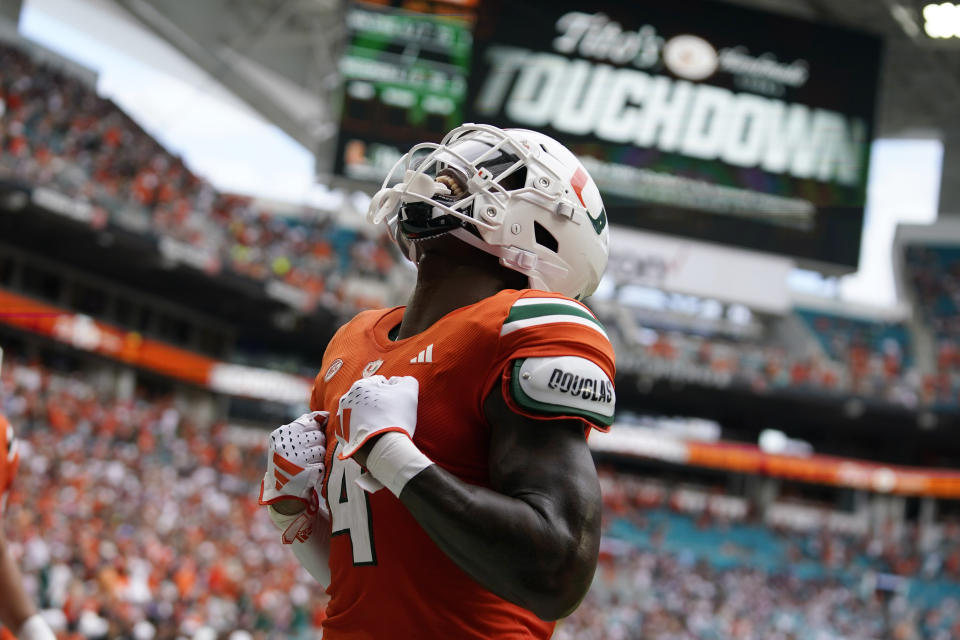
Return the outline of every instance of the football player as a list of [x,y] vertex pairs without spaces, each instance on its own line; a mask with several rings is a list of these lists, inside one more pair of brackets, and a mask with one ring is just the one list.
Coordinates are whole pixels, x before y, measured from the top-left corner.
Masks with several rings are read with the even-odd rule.
[[[11,485],[19,462],[18,449],[12,427],[4,415],[0,412],[0,595],[0,624],[4,627],[0,631],[0,639],[11,630],[19,640],[54,640],[55,636],[45,621],[35,610],[23,587],[22,577],[8,550],[2,519]],[[2,364],[2,349],[0,349],[0,364]]]
[[372,638],[549,639],[557,619],[573,612],[591,584],[598,555],[601,505],[599,483],[586,439],[591,429],[607,430],[614,417],[614,353],[601,323],[580,301],[593,293],[607,264],[609,228],[598,188],[577,158],[555,139],[533,131],[467,124],[452,130],[440,144],[418,144],[397,163],[403,180],[391,187],[389,176],[372,200],[367,217],[376,224],[385,221],[404,254],[417,265],[417,284],[406,307],[363,312],[338,330],[328,346],[312,392],[311,412],[273,432],[260,499],[304,566],[325,586],[330,597],[323,626],[325,640]]

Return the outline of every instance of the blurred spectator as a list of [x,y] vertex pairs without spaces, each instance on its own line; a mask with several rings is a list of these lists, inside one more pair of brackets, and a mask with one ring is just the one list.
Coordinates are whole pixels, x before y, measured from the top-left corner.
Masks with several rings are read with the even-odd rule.
[[904,256],[905,275],[912,294],[919,319],[931,329],[935,343],[936,374],[926,382],[926,393],[933,404],[956,405],[960,396],[960,247],[912,245],[906,248]]
[[618,351],[618,369],[628,370],[628,362],[635,362],[658,377],[676,378],[683,381],[721,387],[732,385],[744,386],[758,393],[780,390],[851,395],[857,395],[911,407],[917,405],[922,392],[920,379],[904,357],[904,348],[899,341],[887,339],[874,343],[851,340],[840,347],[836,339],[832,350],[811,349],[806,353],[798,353],[758,340],[703,335],[623,324],[617,318],[602,318]]

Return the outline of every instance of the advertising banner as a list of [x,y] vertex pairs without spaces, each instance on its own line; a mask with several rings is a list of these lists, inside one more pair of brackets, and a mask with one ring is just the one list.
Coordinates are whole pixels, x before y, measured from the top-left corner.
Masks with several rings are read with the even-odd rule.
[[540,130],[564,142],[580,155],[600,188],[612,223],[795,257],[807,265],[834,271],[849,271],[857,267],[880,58],[880,40],[870,35],[720,3],[691,0],[582,3],[571,0],[489,1],[477,17],[466,111],[468,121]]
[[607,274],[616,284],[637,284],[667,291],[730,303],[742,304],[753,310],[774,314],[784,314],[790,311],[793,301],[786,281],[793,268],[793,261],[787,258],[726,247],[659,234],[623,228],[612,234]]
[[210,357],[145,337],[137,332],[130,331],[11,292],[0,289],[0,323],[62,342],[76,349],[94,353],[171,378],[205,387],[220,393],[256,398],[291,404],[307,403],[312,381],[303,377],[254,367],[241,366],[215,360]]
[[649,428],[615,424],[611,431],[590,437],[590,445],[593,450],[656,459],[671,463],[740,473],[782,478],[812,484],[854,488],[880,493],[888,493],[956,499],[960,496],[960,473],[955,470],[887,465],[865,460],[815,454],[799,456],[767,453],[753,445],[723,441],[713,442],[694,441],[668,437],[662,431]]

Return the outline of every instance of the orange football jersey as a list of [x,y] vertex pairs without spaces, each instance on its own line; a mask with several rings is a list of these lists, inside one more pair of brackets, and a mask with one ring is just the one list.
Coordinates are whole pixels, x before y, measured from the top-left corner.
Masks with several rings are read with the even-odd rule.
[[[340,461],[335,454],[339,445],[334,435],[339,397],[361,376],[415,376],[419,382],[419,404],[414,442],[431,460],[467,483],[489,487],[488,457],[490,430],[483,412],[484,400],[494,386],[500,383],[509,398],[510,364],[519,357],[578,356],[594,362],[611,381],[614,376],[614,353],[602,326],[585,306],[560,295],[530,290],[507,290],[474,304],[450,312],[423,333],[393,342],[388,333],[401,323],[405,307],[361,313],[338,331],[328,346],[311,396],[311,410],[328,410],[326,472],[323,489],[331,514],[330,585],[324,632],[325,640],[435,638],[520,640],[550,638],[554,625],[482,588],[441,551],[395,496],[385,489],[369,495],[354,483],[362,470],[354,460]],[[583,420],[585,427],[607,428],[610,422],[557,411],[526,410],[509,401],[515,410],[543,419],[574,417]]]
[[12,428],[4,415],[0,412],[0,515],[4,511],[8,494],[14,478],[19,461],[16,444]]

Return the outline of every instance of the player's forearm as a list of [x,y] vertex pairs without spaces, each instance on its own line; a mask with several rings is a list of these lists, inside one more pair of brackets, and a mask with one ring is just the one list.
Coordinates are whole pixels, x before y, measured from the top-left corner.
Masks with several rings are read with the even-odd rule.
[[316,535],[303,542],[295,541],[289,546],[294,555],[303,568],[324,588],[328,587],[330,583],[329,554],[329,536]]
[[[329,554],[329,523],[325,521],[318,515],[315,520],[312,534],[304,541],[294,540],[289,547],[299,562],[322,587],[326,588],[330,583]],[[298,516],[301,510],[285,509],[293,513],[283,513],[272,506],[267,508],[271,519],[279,530],[284,531]]]
[[417,475],[404,488],[399,498],[428,534],[454,562],[487,588],[508,600],[529,609],[543,619],[552,620],[568,615],[585,595],[594,574],[599,541],[599,509],[591,509],[572,518],[545,495],[533,494],[507,496],[485,488],[464,483],[451,474],[434,465]]
[[329,566],[329,537],[321,538],[317,536],[302,542],[296,541],[289,546],[301,565],[323,588],[329,586],[331,577]]
[[22,577],[18,568],[10,554],[3,534],[0,531],[0,595],[0,621],[5,627],[15,630],[20,629],[24,622],[34,615],[35,610],[30,600],[24,590]]

